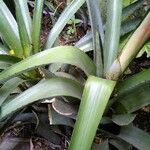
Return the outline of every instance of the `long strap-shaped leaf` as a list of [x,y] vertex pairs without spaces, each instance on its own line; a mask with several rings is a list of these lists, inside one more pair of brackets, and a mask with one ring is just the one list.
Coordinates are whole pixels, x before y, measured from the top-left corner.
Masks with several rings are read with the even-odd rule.
[[43,12],[44,0],[37,0],[34,2],[36,2],[35,4],[33,18],[33,30],[32,34],[33,48],[34,53],[36,53],[40,51],[40,38],[41,24],[42,16]]
[[150,146],[150,135],[147,133],[135,127],[129,126],[125,126],[127,127],[123,127],[121,130],[121,133],[119,135],[120,138],[127,142],[131,144],[139,150],[149,150]]
[[99,0],[95,0],[95,2],[92,1],[94,0],[87,0],[88,9],[91,22],[92,31],[93,39],[94,56],[94,60],[96,65],[96,75],[100,77],[102,77],[103,73],[103,54],[102,50],[104,42],[104,31],[103,26],[102,19],[99,7]]
[[148,70],[145,70],[137,74],[136,74],[129,78],[124,81],[118,83],[116,87],[117,91],[117,94],[119,94],[127,92],[133,89],[134,88],[140,87],[143,85],[141,84],[146,84],[150,83],[150,69],[146,69]]
[[113,103],[117,102],[118,103],[114,105],[118,106],[116,107],[119,108],[119,106],[123,106],[126,112],[132,112],[137,110],[149,104],[150,104],[150,97],[149,92],[150,86],[150,69],[145,70],[129,78],[124,81],[118,82],[117,86],[116,87],[117,96],[112,99],[109,103],[107,108],[109,108]]
[[106,106],[112,92],[116,83],[115,81],[112,81],[90,76],[87,81],[85,86],[81,102],[79,110],[77,119],[73,133],[71,140],[71,144],[70,145],[69,150],[90,150],[96,131],[101,119]]
[[30,88],[21,94],[17,96],[17,97],[10,101],[5,102],[1,107],[0,118],[1,119],[5,117],[11,113],[18,110],[27,105],[42,99],[45,98],[53,97],[58,96],[69,96],[74,97],[80,99],[82,94],[83,88],[79,83],[69,79],[65,78],[51,78],[39,83],[36,85]]
[[143,4],[148,0],[139,0],[135,2],[128,6],[123,9],[122,18],[124,20],[130,16],[137,10],[141,7],[143,7]]
[[105,34],[104,51],[104,73],[107,72],[107,71],[113,62],[116,58],[118,54],[119,45],[120,31],[121,24],[122,6],[122,0],[108,0],[107,17],[106,27]]
[[53,45],[55,41],[65,26],[71,18],[78,10],[83,4],[86,0],[73,0],[66,8],[61,15],[51,31],[48,37],[47,44],[46,42],[45,49],[51,48]]
[[115,109],[120,113],[131,113],[136,111],[150,104],[150,93],[149,95],[150,89],[150,83],[144,85],[143,84],[139,87],[131,89],[131,91],[124,93],[123,93],[114,99],[116,102],[114,104]]
[[31,19],[27,3],[27,0],[15,0],[16,14],[17,19],[18,23],[20,37],[24,53],[24,56],[27,57],[30,55],[32,45],[31,47],[31,40],[32,26]]
[[[94,49],[93,47],[92,38],[92,33],[90,32],[88,32],[85,36],[80,39],[75,45],[77,47],[85,52],[90,51]],[[136,29],[140,23],[141,21],[141,19],[137,18],[139,19],[133,19],[126,22],[122,24],[120,34],[120,36],[122,36]]]
[[88,75],[95,75],[95,65],[92,61],[85,53],[78,49],[71,46],[59,46],[61,47],[56,47],[48,50],[46,51],[41,52],[29,57],[22,61],[14,65],[0,73],[0,82],[7,80],[12,77],[17,75],[23,72],[30,70],[39,66],[40,66],[52,63],[65,63],[74,65],[80,68]]
[[19,85],[20,84],[25,81],[21,79],[16,77],[17,78],[13,78],[6,82],[0,89],[0,107],[1,105],[6,99]]
[[11,66],[11,65],[20,61],[21,59],[17,57],[8,55],[0,55],[0,69],[6,69],[6,68]]
[[4,0],[0,0],[0,33],[9,47],[15,51],[16,56],[22,57],[23,52],[21,44],[19,35],[18,28],[17,24],[13,16],[3,1]]
[[101,12],[99,5],[100,5],[99,1],[97,0],[93,3],[92,4],[92,0],[85,0],[87,1],[89,13],[91,21],[91,27],[92,25],[95,31],[96,29],[99,33],[102,44],[103,46],[104,42],[104,32],[103,23],[102,19]]

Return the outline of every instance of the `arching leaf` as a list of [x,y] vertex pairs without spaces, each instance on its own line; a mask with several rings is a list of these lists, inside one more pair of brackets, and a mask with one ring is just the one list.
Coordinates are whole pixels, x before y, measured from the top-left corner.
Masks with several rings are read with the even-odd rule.
[[36,85],[30,88],[24,92],[19,95],[15,98],[9,101],[7,101],[1,106],[0,119],[1,119],[12,113],[32,103],[42,99],[51,97],[60,96],[69,96],[74,97],[80,99],[82,94],[83,88],[79,83],[69,79],[63,78],[51,78],[39,83]]
[[30,70],[39,66],[40,66],[52,63],[66,63],[74,65],[80,68],[88,75],[94,75],[95,73],[95,65],[92,61],[85,53],[78,49],[71,46],[59,46],[61,47],[57,47],[47,50],[48,51],[43,51],[34,55],[31,56],[12,66],[0,73],[0,82],[2,82],[20,74],[23,72]]

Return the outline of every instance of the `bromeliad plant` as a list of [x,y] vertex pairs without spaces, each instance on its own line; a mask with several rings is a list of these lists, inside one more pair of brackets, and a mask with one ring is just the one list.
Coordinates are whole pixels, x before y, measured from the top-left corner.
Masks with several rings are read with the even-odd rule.
[[[119,39],[124,25],[121,25],[122,16],[128,16],[132,14],[142,3],[143,2],[139,1],[124,9],[122,14],[122,0],[112,0],[107,2],[107,21],[104,30],[104,25],[99,6],[99,1],[86,0],[87,3],[92,30],[92,33],[75,45],[77,47],[69,46],[61,46],[55,47],[53,46],[60,33],[71,18],[84,3],[85,0],[75,0],[70,3],[61,15],[49,34],[46,44],[41,49],[40,44],[40,38],[41,22],[44,3],[44,0],[36,0],[34,6],[33,19],[31,19],[27,4],[27,0],[15,0],[16,16],[16,20],[3,1],[0,1],[0,28],[1,42],[0,47],[7,55],[0,55],[0,81],[1,85],[0,92],[0,116],[2,127],[4,127],[3,123],[16,112],[35,102],[52,97],[56,98],[48,103],[52,103],[48,110],[50,124],[63,124],[72,126],[72,123],[65,123],[66,119],[59,116],[54,113],[53,109],[60,114],[77,120],[76,121],[69,147],[70,150],[86,150],[90,149],[97,130],[102,133],[107,137],[105,142],[101,144],[93,145],[92,150],[98,147],[102,149],[109,149],[109,143],[120,149],[131,149],[132,145],[137,148],[143,150],[148,150],[150,145],[150,135],[135,127],[131,124],[135,117],[132,113],[150,103],[149,87],[150,75],[149,77],[150,70],[148,69],[125,80],[120,82],[121,76],[138,53],[144,44],[150,38],[150,14],[147,10],[145,18],[129,39],[123,40],[124,47],[119,52]],[[84,82],[67,73],[59,72],[52,72],[48,65],[53,63],[70,64],[82,69],[88,78],[84,86]],[[81,98],[81,103],[78,111],[77,118],[73,114],[75,110],[69,115],[65,112],[69,106],[70,100],[75,101]],[[111,133],[106,130],[102,130],[100,124],[115,124],[122,127],[118,135]],[[83,50],[87,51],[93,47],[94,63],[91,59]],[[110,117],[106,117],[109,108],[113,109],[115,113]],[[13,91],[19,87],[18,95],[12,95]],[[127,32],[134,30],[137,24],[131,28]],[[60,96],[62,100],[55,100]],[[90,42],[92,37],[93,43]],[[55,64],[53,67],[57,67]]]

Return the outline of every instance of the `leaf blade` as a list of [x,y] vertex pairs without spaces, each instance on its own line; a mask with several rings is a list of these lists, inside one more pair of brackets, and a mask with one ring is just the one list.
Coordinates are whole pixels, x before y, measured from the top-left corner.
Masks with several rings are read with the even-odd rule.
[[69,96],[74,97],[80,99],[82,94],[82,86],[77,82],[64,78],[51,78],[39,83],[36,85],[30,88],[24,92],[19,95],[15,98],[9,102],[8,101],[1,106],[1,111],[0,118],[2,119],[12,113],[22,108],[27,105],[42,99],[45,98],[53,97],[58,96]]
[[113,62],[116,58],[118,54],[119,43],[120,33],[121,22],[122,6],[122,0],[111,0],[113,1],[108,1],[108,6],[107,10],[108,10],[107,14],[107,18],[105,34],[104,51],[104,73],[106,73]]
[[31,38],[32,26],[31,19],[27,3],[27,0],[21,1],[23,0],[15,0],[16,15],[18,23],[19,33],[23,49],[24,57],[28,57],[30,54],[32,48],[31,43]]
[[93,1],[91,0],[87,0],[88,9],[90,18],[92,31],[92,35],[94,54],[94,59],[96,66],[96,72],[97,76],[102,77],[103,73],[103,54],[102,50],[104,46],[103,47],[104,41],[104,33],[103,24],[102,20],[101,13],[99,5],[99,1],[97,0],[93,3]]
[[40,51],[40,36],[41,26],[42,16],[44,4],[44,0],[36,0],[35,7],[34,6],[33,21],[33,28],[34,26],[32,34],[33,47],[34,53],[36,53]]
[[[39,66],[40,66],[52,63],[68,63],[76,66],[82,69],[87,75],[91,74],[95,74],[95,65],[92,61],[85,53],[78,49],[71,46],[59,46],[61,47],[57,47],[47,50],[48,51],[43,51],[27,58],[5,70],[1,73],[0,74],[0,82],[2,82],[9,79],[10,78],[28,70],[30,70]],[[63,52],[63,55],[59,55],[62,54]]]
[[0,69],[2,69],[2,70],[7,68],[8,67],[9,67],[13,64],[19,62],[21,59],[17,57],[8,55],[0,55]]
[[136,115],[134,114],[121,114],[119,115],[113,115],[112,117],[112,121],[118,125],[121,126],[129,125],[131,123],[133,123],[131,122],[135,119]]
[[0,89],[1,96],[0,97],[0,107],[2,104],[6,99],[15,89],[16,88],[21,84],[24,80],[23,80],[19,78],[12,78],[12,79],[6,82]]
[[125,126],[127,127],[123,127],[120,134],[117,136],[119,137],[127,142],[131,144],[135,147],[140,150],[149,150],[150,144],[150,135],[147,133],[135,127]]
[[85,86],[81,102],[78,114],[78,116],[72,136],[70,145],[69,150],[73,150],[82,149],[90,150],[96,131],[101,119],[105,108],[111,94],[116,83],[115,81],[112,81],[90,76],[87,81]]
[[9,47],[15,51],[16,56],[21,57],[22,57],[23,52],[20,39],[19,34],[18,27],[16,22],[13,16],[6,5],[5,4],[2,0],[0,2],[0,21],[1,19],[0,26],[0,32],[5,41]]

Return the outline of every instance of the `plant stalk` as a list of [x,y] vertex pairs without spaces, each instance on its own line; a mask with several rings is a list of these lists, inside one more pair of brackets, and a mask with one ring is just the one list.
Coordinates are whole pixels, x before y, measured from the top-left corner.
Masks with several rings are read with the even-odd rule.
[[149,12],[146,17],[141,24],[134,33],[129,40],[126,45],[123,49],[121,53],[116,60],[115,60],[110,68],[106,74],[106,78],[109,79],[113,80],[117,80],[119,77],[126,69],[130,63],[135,57],[136,56],[143,45],[148,39],[150,36],[150,12]]

